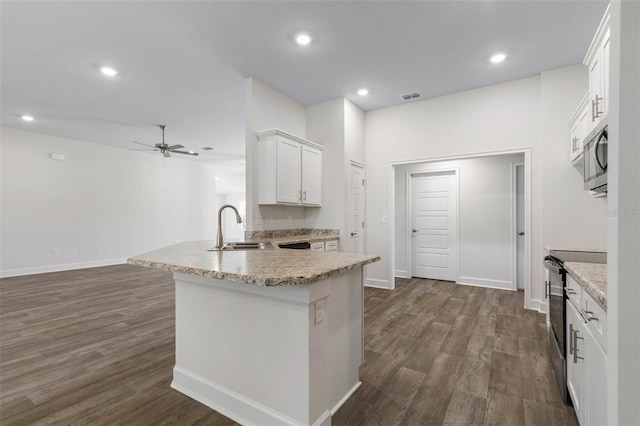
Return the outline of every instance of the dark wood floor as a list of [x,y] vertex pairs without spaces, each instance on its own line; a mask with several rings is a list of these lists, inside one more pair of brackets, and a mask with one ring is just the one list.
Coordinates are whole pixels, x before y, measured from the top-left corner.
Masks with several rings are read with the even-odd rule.
[[[3,279],[0,285],[0,425],[38,424],[231,425],[236,423],[169,388],[174,360],[174,292],[171,274],[127,265]],[[399,425],[458,424],[545,425],[578,424],[570,407],[562,406],[546,353],[544,316],[523,309],[519,293],[468,287],[432,280],[398,280],[396,291],[365,289],[365,362],[360,371],[363,385],[332,418],[333,425]]]

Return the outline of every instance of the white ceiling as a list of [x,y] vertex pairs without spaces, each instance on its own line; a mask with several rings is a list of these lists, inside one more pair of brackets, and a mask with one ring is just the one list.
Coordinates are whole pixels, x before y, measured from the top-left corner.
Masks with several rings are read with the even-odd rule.
[[[240,167],[244,153],[244,77],[253,76],[307,106],[345,96],[366,111],[402,103],[401,94],[418,90],[427,98],[529,76],[548,69],[581,62],[606,6],[606,1],[396,1],[362,2],[173,1],[1,2],[1,84],[2,126],[133,149],[132,140],[153,144],[161,139],[157,124],[167,124],[166,136],[168,144],[182,144],[201,153],[197,159],[221,164],[228,168]],[[294,44],[293,37],[301,29],[314,35],[314,43],[304,48]],[[110,65],[121,71],[115,79],[104,78],[97,69],[102,65]],[[508,59],[500,65],[489,64],[488,58],[497,51],[508,53]],[[19,116],[28,113],[37,117],[33,123],[24,123]],[[355,94],[361,86],[371,91],[365,98]],[[201,151],[203,146],[214,146],[214,151]]]

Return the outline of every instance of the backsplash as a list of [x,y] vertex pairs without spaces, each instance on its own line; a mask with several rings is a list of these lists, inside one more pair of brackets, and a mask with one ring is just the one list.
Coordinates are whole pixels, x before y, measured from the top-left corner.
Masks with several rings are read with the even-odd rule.
[[254,231],[245,231],[245,240],[273,238],[308,235],[321,236],[339,236],[339,229],[322,229],[301,228],[297,229],[286,229],[276,230]]

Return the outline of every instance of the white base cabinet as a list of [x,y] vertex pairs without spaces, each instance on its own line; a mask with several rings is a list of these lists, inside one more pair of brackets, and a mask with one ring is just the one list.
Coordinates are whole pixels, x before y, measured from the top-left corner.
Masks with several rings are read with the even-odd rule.
[[258,133],[258,176],[259,186],[258,203],[264,205],[322,206],[322,146],[277,129],[273,129]]
[[[568,275],[567,280],[568,296],[566,313],[567,359],[567,385],[580,425],[605,425],[607,420],[606,397],[606,353],[600,343],[607,342],[601,325],[606,324],[606,312]],[[598,305],[599,311],[593,308]],[[577,288],[577,291],[570,291]]]

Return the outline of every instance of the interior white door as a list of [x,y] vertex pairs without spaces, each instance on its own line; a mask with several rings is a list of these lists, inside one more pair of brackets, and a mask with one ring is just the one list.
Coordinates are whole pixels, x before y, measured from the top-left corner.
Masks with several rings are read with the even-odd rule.
[[516,276],[518,289],[525,289],[525,235],[524,231],[525,229],[524,182],[524,166],[519,164],[516,168],[516,229],[517,233],[516,240],[516,263],[517,271]]
[[411,222],[412,256],[412,276],[416,277],[455,281],[457,265],[456,253],[457,219],[457,186],[458,179],[455,171],[446,171],[413,175],[411,181],[411,206],[412,218]]
[[358,164],[350,163],[350,176],[349,181],[350,195],[349,220],[350,226],[349,233],[349,252],[356,253],[364,253],[364,217],[365,195],[365,180],[364,167]]

